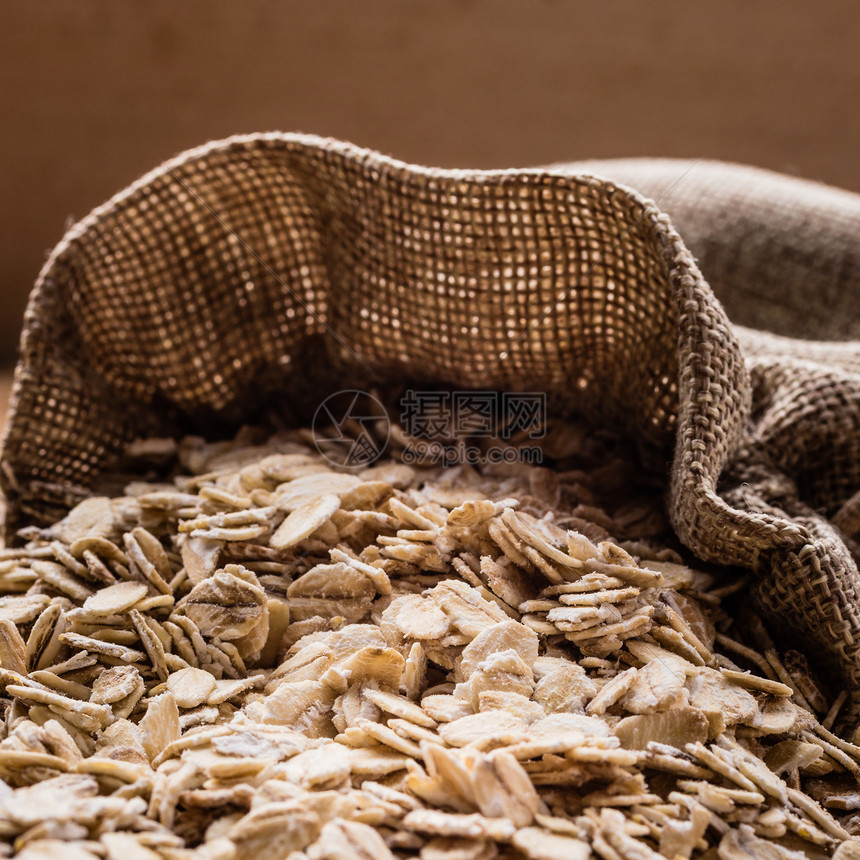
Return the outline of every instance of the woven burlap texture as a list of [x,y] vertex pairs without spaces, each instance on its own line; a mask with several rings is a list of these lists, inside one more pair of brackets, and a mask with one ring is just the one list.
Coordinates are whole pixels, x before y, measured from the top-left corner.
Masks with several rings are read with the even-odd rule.
[[[423,381],[482,389],[545,391],[552,411],[582,413],[607,426],[622,428],[671,467],[668,510],[678,535],[701,559],[750,569],[758,602],[772,622],[799,635],[803,649],[820,657],[852,692],[850,717],[860,716],[860,578],[845,539],[856,531],[860,477],[860,356],[850,338],[860,336],[860,198],[760,171],[715,164],[662,161],[599,162],[538,170],[446,171],[414,167],[339,142],[301,135],[268,134],[234,138],[193,150],[156,169],[70,229],[39,276],[28,308],[2,456],[0,480],[8,501],[7,534],[24,523],[48,523],[85,494],[129,440],[144,435],[235,428],[274,396],[285,400],[349,385]],[[716,296],[681,236],[697,254]]]

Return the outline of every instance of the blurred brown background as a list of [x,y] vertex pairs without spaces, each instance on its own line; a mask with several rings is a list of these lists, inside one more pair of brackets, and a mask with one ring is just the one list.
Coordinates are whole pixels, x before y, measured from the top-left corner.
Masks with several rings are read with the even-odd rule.
[[25,299],[48,250],[59,240],[69,219],[77,219],[148,169],[185,148],[235,133],[270,130],[303,131],[343,138],[408,160],[441,166],[496,167],[534,165],[565,159],[641,155],[712,157],[754,164],[860,190],[857,153],[860,146],[860,14],[853,0],[827,0],[813,4],[768,0],[694,4],[676,0],[594,2],[590,0],[323,0],[299,2],[268,0],[61,0],[6,0],[0,8],[0,105],[5,126],[0,145],[0,364],[13,362]]

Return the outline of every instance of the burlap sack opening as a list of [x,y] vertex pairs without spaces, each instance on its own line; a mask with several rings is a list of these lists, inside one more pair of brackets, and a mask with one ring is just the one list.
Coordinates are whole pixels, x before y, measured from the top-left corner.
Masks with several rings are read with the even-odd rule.
[[[851,689],[850,719],[860,716],[858,569],[837,527],[852,538],[860,523],[860,364],[856,343],[831,342],[859,335],[860,201],[852,195],[743,168],[672,162],[605,162],[548,169],[495,172],[442,171],[411,167],[339,142],[273,133],[211,144],[164,164],[72,228],[46,263],[31,298],[3,449],[0,482],[8,500],[7,536],[24,523],[50,522],[89,490],[127,442],[142,435],[238,426],[273,395],[288,399],[347,384],[421,380],[474,388],[545,391],[555,412],[581,412],[599,422],[625,429],[671,467],[668,506],[677,534],[700,558],[753,570],[757,600],[772,622],[801,636],[804,647]],[[734,327],[661,207],[670,211],[735,321],[777,333]],[[657,199],[656,206],[631,188],[587,174],[611,175]]]

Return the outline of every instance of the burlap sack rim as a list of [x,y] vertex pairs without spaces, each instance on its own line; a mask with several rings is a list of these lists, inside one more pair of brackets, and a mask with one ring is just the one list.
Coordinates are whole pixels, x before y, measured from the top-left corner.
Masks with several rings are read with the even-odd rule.
[[[694,262],[665,214],[661,214],[656,204],[633,189],[596,174],[582,173],[572,174],[561,169],[542,168],[472,169],[452,169],[414,165],[381,153],[333,138],[297,133],[267,132],[258,134],[241,134],[203,144],[180,153],[149,171],[88,213],[69,228],[49,255],[38,276],[25,313],[25,323],[21,338],[21,357],[27,359],[28,333],[38,328],[41,308],[40,291],[59,267],[73,261],[76,248],[85,241],[91,228],[97,227],[101,220],[133,199],[156,179],[188,163],[201,159],[214,152],[256,147],[260,145],[314,148],[359,163],[365,168],[423,178],[428,180],[482,182],[502,185],[505,179],[530,175],[538,177],[553,176],[566,184],[596,187],[623,194],[642,209],[642,214],[631,227],[647,224],[655,233],[655,237],[671,237],[667,259],[679,265],[682,253],[688,258],[682,263],[694,273],[694,279],[704,282]],[[25,361],[18,361],[10,402],[10,417],[15,414],[22,377],[26,374]],[[0,443],[2,450],[6,449],[12,427],[11,420],[4,428]],[[667,263],[667,281],[672,278]]]

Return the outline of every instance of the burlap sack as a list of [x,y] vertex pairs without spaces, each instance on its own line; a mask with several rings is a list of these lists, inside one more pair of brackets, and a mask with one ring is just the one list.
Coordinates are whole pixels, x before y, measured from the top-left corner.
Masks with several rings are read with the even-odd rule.
[[[29,306],[2,456],[0,482],[8,500],[7,533],[24,522],[48,522],[85,493],[130,438],[197,430],[219,435],[250,419],[271,399],[302,401],[341,387],[407,379],[486,389],[545,391],[555,412],[581,412],[604,424],[623,428],[671,468],[668,508],[679,537],[703,559],[750,568],[758,601],[771,619],[796,634],[852,690],[851,716],[860,716],[860,579],[837,524],[852,538],[860,522],[860,385],[858,343],[809,343],[784,336],[834,341],[860,336],[860,198],[829,189],[743,168],[681,162],[607,162],[550,169],[490,172],[419,169],[337,142],[302,136],[272,134],[231,139],[184,154],[146,176],[68,231],[41,273]],[[733,327],[681,237],[686,239],[734,321],[776,333]],[[584,172],[613,176],[657,199],[656,205],[629,188]],[[679,234],[660,209],[672,212]]]

